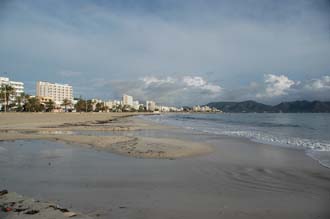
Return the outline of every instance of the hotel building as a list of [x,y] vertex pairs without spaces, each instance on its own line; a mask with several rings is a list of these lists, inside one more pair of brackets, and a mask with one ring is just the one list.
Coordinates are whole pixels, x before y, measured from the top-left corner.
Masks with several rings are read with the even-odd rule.
[[123,105],[132,106],[133,106],[133,97],[128,95],[124,94],[122,100],[123,98],[122,102],[123,100]]
[[153,101],[146,101],[146,107],[147,111],[155,111],[156,109],[156,103]]
[[14,88],[15,90],[16,96],[18,96],[22,94],[23,92],[24,94],[24,84],[23,82],[11,81],[10,82],[9,78],[5,77],[0,77],[0,86],[4,85],[8,85]]
[[64,99],[69,99],[72,103],[73,99],[73,89],[71,85],[65,84],[51,83],[49,82],[37,81],[36,86],[36,96],[39,97],[47,97],[51,99],[58,105],[62,104]]

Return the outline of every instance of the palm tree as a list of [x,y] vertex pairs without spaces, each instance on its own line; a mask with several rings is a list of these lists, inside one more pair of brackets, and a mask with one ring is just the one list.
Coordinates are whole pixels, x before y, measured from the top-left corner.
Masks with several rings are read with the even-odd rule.
[[34,97],[28,99],[24,106],[25,111],[30,112],[39,112],[44,110],[44,108],[42,104],[41,104],[39,99]]
[[69,99],[65,98],[63,101],[62,105],[65,107],[65,112],[67,112],[67,106],[71,105],[71,101]]
[[11,99],[16,93],[15,90],[15,88],[9,85],[2,85],[0,88],[0,94],[2,101],[3,99],[4,107],[5,107],[4,110],[6,111],[8,110],[8,106]]
[[77,112],[81,112],[85,111],[86,107],[86,101],[81,99],[79,99],[77,103],[74,105],[76,106],[74,106]]
[[16,100],[17,106],[16,111],[18,112],[22,111],[23,107],[22,109],[22,103],[23,99],[21,95],[17,96],[16,95]]
[[5,96],[4,98],[5,95],[4,88],[3,84],[0,88],[0,98],[2,105],[1,103],[2,107],[5,103]]
[[55,107],[55,102],[50,99],[51,100],[49,100],[45,103],[46,109],[47,112],[51,112]]

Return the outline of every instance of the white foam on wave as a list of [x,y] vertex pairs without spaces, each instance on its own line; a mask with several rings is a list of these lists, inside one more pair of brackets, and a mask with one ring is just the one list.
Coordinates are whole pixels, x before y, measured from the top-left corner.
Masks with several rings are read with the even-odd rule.
[[281,146],[298,148],[299,149],[305,149],[319,151],[330,151],[330,143],[325,142],[321,142],[317,140],[311,139],[306,139],[294,137],[289,137],[283,136],[279,137],[272,135],[255,131],[230,131],[212,130],[214,131],[206,130],[202,130],[205,132],[209,132],[209,133],[226,135],[236,137],[244,137],[249,139],[255,141],[263,143],[274,144]]
[[319,151],[307,150],[306,153],[308,156],[315,160],[319,162],[322,166],[330,168],[330,151]]
[[310,139],[306,139],[291,137],[286,137],[282,136],[281,138],[271,135],[263,133],[252,131],[232,131],[210,130],[204,129],[203,131],[208,133],[221,135],[225,135],[235,137],[244,137],[257,142],[262,143],[279,146],[300,149],[304,150],[307,155],[316,160],[323,166],[330,168],[330,143],[325,142],[321,142],[317,140]]

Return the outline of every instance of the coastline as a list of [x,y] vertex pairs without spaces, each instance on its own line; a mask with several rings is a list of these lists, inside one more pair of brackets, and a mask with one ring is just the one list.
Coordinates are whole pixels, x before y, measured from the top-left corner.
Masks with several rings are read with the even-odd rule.
[[[153,159],[134,159],[146,157],[135,154],[128,155],[126,149],[122,155],[119,151],[109,151],[101,146],[85,147],[75,146],[68,140],[64,146],[61,140],[55,140],[49,145],[44,144],[50,140],[47,134],[43,133],[46,139],[32,138],[28,141],[0,142],[10,156],[19,156],[23,166],[28,166],[32,177],[21,182],[16,181],[24,175],[22,170],[16,167],[17,160],[2,161],[7,164],[0,168],[8,179],[0,177],[0,181],[11,190],[33,197],[40,197],[44,200],[59,200],[57,202],[90,216],[101,218],[191,218],[195,219],[203,217],[214,218],[279,218],[329,218],[330,212],[328,208],[330,188],[330,171],[314,160],[306,156],[302,150],[276,147],[254,142],[247,139],[191,132],[174,127],[158,125],[135,117],[118,119],[111,125],[115,126],[137,128],[130,131],[115,131],[111,137],[107,135],[108,131],[101,131],[100,124],[89,126],[86,132],[79,133],[78,138],[83,141],[82,135],[92,135],[100,132],[101,136],[92,136],[95,145],[95,139],[120,140],[116,146],[127,146],[127,141],[137,138],[146,140],[141,140],[141,146],[147,144],[159,151],[172,145],[174,149],[173,153],[178,152],[177,144],[185,144],[191,147],[192,143],[199,145],[209,145],[213,149],[199,157],[194,154],[180,158],[154,159],[161,157],[148,157]],[[33,151],[32,157],[37,159],[31,160],[24,150]],[[28,188],[25,184],[34,184],[37,188]],[[71,136],[62,134],[52,134],[52,138],[58,136]],[[67,158],[61,151],[69,151]],[[89,212],[101,212],[99,216]],[[53,129],[41,128],[47,132]],[[165,139],[168,145],[161,145]],[[10,135],[18,131],[12,129]],[[133,133],[126,137],[124,133]],[[25,145],[26,149],[22,148],[19,144]],[[47,190],[51,185],[52,191]],[[84,130],[84,126],[78,128]],[[15,148],[21,148],[18,152]]]

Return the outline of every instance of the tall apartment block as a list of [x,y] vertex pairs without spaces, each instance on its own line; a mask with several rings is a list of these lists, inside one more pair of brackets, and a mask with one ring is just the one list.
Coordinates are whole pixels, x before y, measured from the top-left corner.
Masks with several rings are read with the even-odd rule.
[[48,98],[52,99],[55,103],[59,105],[62,104],[64,99],[69,99],[67,100],[73,101],[73,89],[71,85],[65,84],[51,83],[49,82],[37,81],[36,86],[36,96],[39,97]]
[[146,107],[147,111],[155,111],[156,107],[156,103],[153,101],[146,101]]
[[8,85],[13,87],[15,90],[16,96],[18,96],[23,93],[24,93],[24,83],[22,82],[12,81],[8,80],[10,79],[6,77],[0,77],[0,86],[4,85]]
[[122,99],[123,105],[133,106],[133,97],[128,95],[124,94]]

